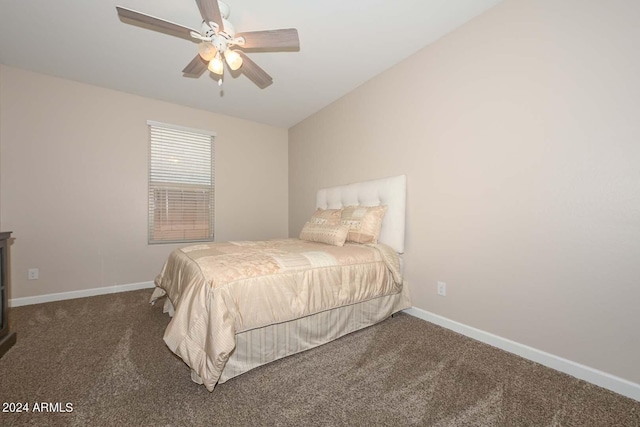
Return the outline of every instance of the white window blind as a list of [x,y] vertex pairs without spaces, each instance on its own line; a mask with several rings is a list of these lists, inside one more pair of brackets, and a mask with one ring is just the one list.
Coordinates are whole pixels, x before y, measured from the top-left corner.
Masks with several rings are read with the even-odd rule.
[[212,241],[214,237],[215,184],[214,179],[214,135],[208,133],[149,122],[150,136],[149,177],[149,222],[148,237],[149,243]]

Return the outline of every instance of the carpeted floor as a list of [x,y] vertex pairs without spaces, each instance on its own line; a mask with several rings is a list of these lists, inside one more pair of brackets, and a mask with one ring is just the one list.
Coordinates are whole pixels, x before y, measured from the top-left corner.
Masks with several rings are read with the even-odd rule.
[[[565,375],[410,316],[403,314],[318,348],[261,367],[218,386],[211,394],[204,387],[191,382],[188,368],[166,348],[161,336],[170,318],[162,312],[162,305],[151,306],[147,303],[151,290],[130,292],[16,308],[11,310],[13,330],[17,332],[18,342],[0,361],[0,402],[30,403],[29,413],[0,413],[0,425],[130,426],[399,426],[408,425],[455,426],[640,426],[640,403]],[[33,404],[42,402],[72,406],[72,412],[33,412]]]

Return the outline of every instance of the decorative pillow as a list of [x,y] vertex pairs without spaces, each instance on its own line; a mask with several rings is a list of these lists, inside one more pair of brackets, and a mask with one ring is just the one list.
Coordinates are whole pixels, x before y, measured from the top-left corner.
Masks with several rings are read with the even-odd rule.
[[299,236],[300,240],[305,240],[307,241],[324,243],[336,246],[343,246],[347,237],[349,231],[349,227],[345,225],[340,225],[318,224],[310,222],[307,222],[304,226]]
[[387,210],[387,205],[369,207],[361,206],[348,206],[343,209],[341,219],[341,224],[349,226],[349,232],[347,238],[347,242],[364,243],[377,243],[381,228],[383,218]]
[[340,221],[341,217],[342,209],[327,209],[325,210],[318,208],[314,213],[310,219],[309,222],[313,224],[321,224],[336,225],[340,225]]

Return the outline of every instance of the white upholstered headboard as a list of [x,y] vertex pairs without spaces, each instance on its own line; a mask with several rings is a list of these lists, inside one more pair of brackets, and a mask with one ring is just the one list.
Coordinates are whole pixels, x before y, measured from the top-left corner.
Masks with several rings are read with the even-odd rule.
[[388,245],[400,253],[404,253],[406,199],[406,175],[392,177],[321,189],[317,192],[316,207],[323,209],[336,209],[353,205],[370,206],[387,205],[388,209],[383,219],[379,241]]

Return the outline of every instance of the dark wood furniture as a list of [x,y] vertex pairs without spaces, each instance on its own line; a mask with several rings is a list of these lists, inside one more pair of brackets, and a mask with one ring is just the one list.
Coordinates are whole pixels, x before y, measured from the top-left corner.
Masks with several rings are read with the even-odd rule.
[[7,258],[8,244],[8,240],[11,236],[11,232],[0,232],[0,311],[0,357],[6,353],[10,347],[14,345],[16,341],[16,336],[15,332],[10,332],[9,328],[8,313],[8,293],[9,279]]

